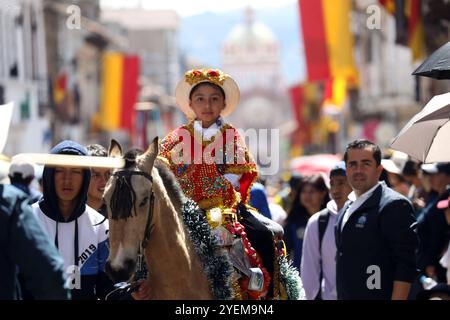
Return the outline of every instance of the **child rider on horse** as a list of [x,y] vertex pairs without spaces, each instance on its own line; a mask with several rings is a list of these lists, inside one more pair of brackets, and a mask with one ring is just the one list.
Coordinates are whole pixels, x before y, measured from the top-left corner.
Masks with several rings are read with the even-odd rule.
[[282,247],[278,225],[264,217],[248,205],[251,187],[258,175],[256,164],[237,129],[226,123],[223,117],[233,112],[239,103],[240,91],[235,81],[228,75],[217,69],[195,69],[187,72],[177,85],[175,94],[178,106],[190,121],[168,134],[161,142],[159,155],[167,164],[176,177],[185,195],[195,201],[205,214],[220,249],[228,253],[234,272],[230,281],[234,294],[234,299],[275,299],[288,298],[281,281],[279,260],[285,253]]

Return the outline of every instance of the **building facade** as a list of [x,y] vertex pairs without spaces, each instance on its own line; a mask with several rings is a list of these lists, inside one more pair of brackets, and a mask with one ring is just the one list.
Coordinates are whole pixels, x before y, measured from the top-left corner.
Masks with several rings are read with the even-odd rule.
[[[411,74],[420,62],[413,62],[412,54],[410,48],[396,44],[396,32],[395,17],[385,11],[383,7],[378,5],[378,1],[356,1],[353,9],[352,24],[355,43],[354,54],[360,77],[360,84],[357,92],[350,93],[345,115],[345,119],[348,125],[348,135],[347,140],[364,137],[375,142],[383,148],[388,148],[392,140],[408,120],[421,109],[421,103],[418,98],[416,86],[416,78]],[[379,6],[381,22],[379,28],[367,28],[367,22],[368,17],[367,8],[370,4]]]
[[178,31],[180,23],[180,19],[174,10],[155,10],[133,9],[118,10],[106,9],[101,12],[101,21],[111,28],[120,28],[128,40],[128,50],[134,52],[139,56],[141,65],[139,81],[140,89],[138,103],[136,107],[136,130],[133,145],[145,149],[155,136],[162,137],[174,128],[184,122],[184,118],[181,112],[177,109],[173,98],[176,85],[180,77],[180,52],[178,46]]
[[21,0],[2,0],[0,9],[0,104],[13,102],[14,106],[8,139],[3,152],[9,156],[23,152],[40,152],[47,151],[51,142],[50,135],[49,121],[46,117],[47,107],[49,102],[47,88],[48,79],[45,40],[45,28],[43,6],[43,1]]
[[243,21],[231,29],[223,44],[221,53],[223,71],[231,75],[236,81],[241,91],[241,101],[236,111],[227,118],[236,127],[246,132],[247,130],[254,131],[258,137],[247,141],[249,147],[257,161],[262,175],[274,175],[278,174],[287,158],[288,150],[288,133],[286,129],[292,120],[290,104],[286,86],[283,79],[280,61],[280,44],[273,32],[265,25],[255,19],[255,12],[250,8],[246,8]]

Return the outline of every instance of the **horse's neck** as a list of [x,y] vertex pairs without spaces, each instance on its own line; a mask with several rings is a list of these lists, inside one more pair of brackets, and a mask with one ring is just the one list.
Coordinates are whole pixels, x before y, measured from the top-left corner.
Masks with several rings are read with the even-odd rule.
[[211,298],[208,282],[203,270],[201,264],[188,235],[184,227],[182,219],[174,207],[160,179],[154,179],[154,184],[153,188],[155,193],[154,223],[155,223],[146,252],[150,282],[152,285],[152,291],[156,298],[161,299],[206,299]]

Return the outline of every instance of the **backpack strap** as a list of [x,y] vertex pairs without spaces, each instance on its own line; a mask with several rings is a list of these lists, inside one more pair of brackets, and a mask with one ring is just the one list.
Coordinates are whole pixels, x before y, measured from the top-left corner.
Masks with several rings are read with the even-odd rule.
[[318,213],[319,215],[318,223],[319,233],[319,253],[321,250],[322,242],[329,219],[329,214],[330,216],[329,210],[326,208],[324,209]]
[[321,250],[323,238],[328,224],[330,214],[329,210],[326,208],[317,213],[319,215],[318,224],[319,234],[318,232],[319,238],[319,262],[320,266],[319,283],[319,291],[316,297],[317,300],[321,300],[321,285],[323,277],[323,272],[322,259]]

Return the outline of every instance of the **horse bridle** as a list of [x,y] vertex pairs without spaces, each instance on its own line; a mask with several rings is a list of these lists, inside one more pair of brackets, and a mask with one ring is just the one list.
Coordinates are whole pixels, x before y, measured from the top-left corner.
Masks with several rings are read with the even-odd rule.
[[139,254],[142,254],[148,243],[153,226],[152,222],[154,211],[154,199],[153,184],[153,180],[152,176],[147,173],[142,171],[132,170],[118,170],[111,175],[119,178],[131,176],[135,175],[139,175],[143,176],[149,180],[152,184],[152,188],[150,194],[150,198],[149,211],[147,216],[147,220],[144,233],[144,237],[140,245],[139,250]]

